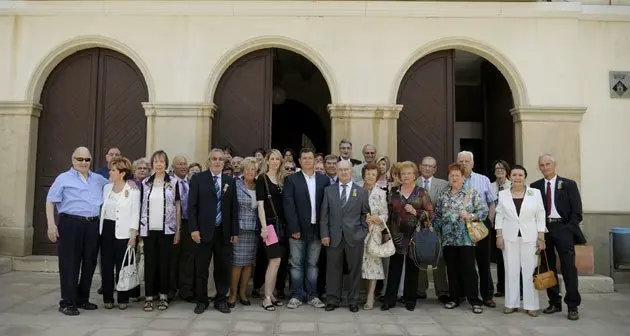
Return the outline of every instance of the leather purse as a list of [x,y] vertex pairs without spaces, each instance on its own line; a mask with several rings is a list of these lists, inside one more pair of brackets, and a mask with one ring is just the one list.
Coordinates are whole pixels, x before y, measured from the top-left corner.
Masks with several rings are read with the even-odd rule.
[[[392,239],[388,239],[387,241],[383,241],[382,231],[378,228],[373,227],[366,237],[366,245],[367,253],[372,256],[382,258],[386,258],[391,256],[395,254],[396,250],[394,243]],[[385,229],[391,237],[389,229],[385,223],[383,223]]]
[[[543,250],[541,255],[539,256],[538,265],[536,273],[533,277],[534,287],[538,290],[542,290],[554,287],[558,284],[556,274],[550,269],[549,269],[546,251]],[[545,264],[547,271],[541,273],[540,269],[541,263],[541,259],[545,259]]]
[[[473,221],[466,219],[466,228],[469,236],[472,242],[476,243],[483,239],[487,237],[489,233],[488,229],[484,223],[480,221]],[[470,189],[466,194],[462,207],[462,210],[465,210],[471,194]]]

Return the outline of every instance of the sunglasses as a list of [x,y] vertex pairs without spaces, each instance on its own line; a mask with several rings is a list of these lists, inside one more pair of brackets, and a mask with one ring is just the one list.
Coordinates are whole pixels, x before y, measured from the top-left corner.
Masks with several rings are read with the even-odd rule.
[[290,171],[294,171],[297,169],[294,167],[285,167],[285,170]]
[[79,162],[90,162],[91,160],[91,158],[76,157],[75,160]]

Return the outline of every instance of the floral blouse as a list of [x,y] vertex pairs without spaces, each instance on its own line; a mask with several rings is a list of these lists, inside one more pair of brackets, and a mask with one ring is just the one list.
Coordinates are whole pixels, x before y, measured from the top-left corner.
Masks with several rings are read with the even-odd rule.
[[460,212],[463,208],[463,204],[467,193],[471,193],[465,207],[465,211],[475,214],[480,220],[484,220],[489,213],[478,192],[475,188],[465,186],[460,191],[455,194],[451,194],[451,189],[447,188],[438,195],[436,204],[435,215],[432,221],[433,226],[440,236],[442,242],[442,246],[475,246],[468,234],[465,221],[460,216]]
[[[417,226],[423,223],[427,223],[433,214],[433,207],[427,192],[424,188],[416,186],[407,199],[400,193],[400,187],[395,187],[391,190],[388,203],[390,216],[388,225],[391,232],[392,236],[397,252],[402,254],[406,253],[408,248],[411,237]],[[417,210],[417,217],[410,214],[404,209],[406,204],[412,205]]]

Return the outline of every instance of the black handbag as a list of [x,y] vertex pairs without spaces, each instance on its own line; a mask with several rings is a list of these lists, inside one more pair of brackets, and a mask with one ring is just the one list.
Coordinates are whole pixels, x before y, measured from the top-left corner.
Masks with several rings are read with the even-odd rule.
[[428,221],[424,223],[419,223],[413,233],[410,241],[408,254],[410,258],[418,268],[423,269],[430,265],[435,269],[437,267],[438,261],[441,257],[441,243],[438,235],[435,231],[431,224]]

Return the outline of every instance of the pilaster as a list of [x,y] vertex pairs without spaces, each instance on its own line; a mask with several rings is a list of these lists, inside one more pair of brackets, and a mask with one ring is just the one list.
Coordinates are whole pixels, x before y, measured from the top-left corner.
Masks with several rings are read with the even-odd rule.
[[0,162],[0,175],[4,190],[3,195],[0,199],[0,255],[24,256],[32,254],[33,238],[33,211],[38,121],[42,109],[42,105],[19,101],[0,101],[0,151],[5,159]]
[[359,159],[361,154],[361,148],[366,144],[371,144],[377,147],[378,155],[388,155],[394,163],[397,155],[397,121],[403,105],[373,105],[351,104],[329,104],[328,109],[331,119],[331,130],[332,138],[331,146],[334,152],[340,140],[347,139],[353,142],[354,156]]
[[583,115],[586,111],[586,107],[533,106],[516,108],[511,111],[515,127],[516,161],[524,164],[531,176],[528,180],[533,181],[541,176],[537,166],[539,156],[547,153],[553,155],[557,162],[559,173],[580,183],[581,175],[580,132],[580,126]]
[[202,103],[197,104],[189,103],[150,103],[142,103],[147,117],[147,155],[151,155],[156,150],[165,150],[170,156],[183,155],[191,162],[195,161],[203,164],[207,159],[211,137],[212,121],[217,105]]

